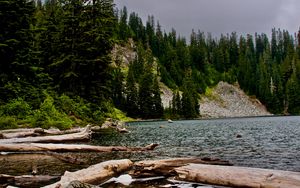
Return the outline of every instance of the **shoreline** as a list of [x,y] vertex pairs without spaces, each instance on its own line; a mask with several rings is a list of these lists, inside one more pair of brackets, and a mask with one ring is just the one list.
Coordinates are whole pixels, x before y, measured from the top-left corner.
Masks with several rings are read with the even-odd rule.
[[[300,117],[300,115],[264,115],[260,116],[246,116],[228,117],[210,117],[212,118],[207,117],[203,118],[187,119],[172,119],[172,121],[189,121],[200,120],[198,121],[205,120],[222,120],[239,119],[245,119],[250,118],[248,119],[254,118],[258,118],[277,117]],[[130,121],[125,121],[126,125],[127,123],[144,122],[157,122],[168,121],[168,119],[136,119],[138,120]]]

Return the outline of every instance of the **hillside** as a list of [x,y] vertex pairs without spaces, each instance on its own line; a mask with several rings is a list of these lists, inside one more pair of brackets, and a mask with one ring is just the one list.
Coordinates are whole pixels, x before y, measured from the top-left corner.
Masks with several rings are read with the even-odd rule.
[[[265,106],[261,104],[260,100],[249,97],[238,85],[232,85],[225,82],[221,81],[218,85],[212,88],[207,89],[206,93],[201,96],[200,105],[200,113],[203,118],[210,118],[233,117],[260,116],[272,115],[267,110]],[[119,65],[123,70],[123,72],[127,72],[129,63],[133,61],[136,57],[135,47],[134,42],[130,40],[125,47],[123,47],[116,45],[113,51],[112,50],[113,59],[116,60],[118,55],[121,60],[121,64]],[[163,107],[165,108],[169,107],[173,97],[173,93],[171,89],[167,87],[164,83],[160,82],[159,86],[160,88]]]
[[207,118],[230,117],[235,117],[256,116],[262,116],[271,115],[261,103],[258,99],[254,99],[246,95],[243,90],[240,89],[239,86],[229,84],[225,82],[220,82],[217,86],[210,90],[205,95],[201,97],[200,114],[201,112],[202,117]]

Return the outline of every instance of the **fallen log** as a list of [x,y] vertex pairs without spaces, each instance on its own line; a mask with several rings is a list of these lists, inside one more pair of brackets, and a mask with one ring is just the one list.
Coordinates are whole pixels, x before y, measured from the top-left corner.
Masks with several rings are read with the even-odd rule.
[[300,188],[300,172],[294,172],[275,170],[262,169],[254,168],[240,167],[218,166],[198,164],[188,164],[190,165],[180,167],[175,169],[175,171],[178,175],[178,179],[181,180],[202,183],[217,185],[234,187],[269,188]]
[[86,128],[81,131],[81,132],[69,134],[54,136],[44,136],[32,137],[18,138],[2,139],[0,140],[0,144],[11,143],[57,143],[61,142],[80,141],[86,141],[90,139],[91,129],[91,125],[87,125]]
[[219,165],[232,165],[230,162],[218,159],[206,158],[198,159],[200,158],[175,158],[171,159],[159,160],[154,160],[142,161],[134,163],[133,167],[129,174],[134,177],[145,177],[162,176],[166,176],[168,177],[176,175],[174,168],[184,166],[190,163],[204,164]]
[[68,186],[72,181],[79,181],[83,183],[95,184],[99,184],[112,177],[117,175],[118,174],[128,170],[132,165],[133,164],[130,160],[126,159],[122,160],[115,160],[103,162],[75,172],[70,172],[66,171],[59,182],[46,186],[44,187],[47,188],[64,188]]
[[69,154],[65,155],[67,154],[56,153],[56,152],[47,151],[45,154],[49,156],[51,156],[55,158],[60,160],[61,161],[72,164],[76,164],[78,165],[85,164],[86,162],[86,161],[82,159],[75,156],[73,156]]
[[1,136],[2,134],[1,139],[2,139],[19,138],[31,136],[40,136],[42,131],[43,133],[44,131],[44,129],[40,128],[31,128],[25,129],[27,128],[22,128],[20,129],[12,129],[4,130],[0,131]]
[[153,144],[153,143],[144,147],[137,147],[115,146],[94,146],[90,145],[68,144],[42,144],[38,143],[18,144],[1,144],[0,142],[0,152],[41,152],[45,151],[62,152],[106,152],[121,151],[125,152],[146,151],[153,150],[159,145],[157,144]]
[[47,176],[49,175],[39,176],[26,175],[20,176],[14,176],[2,174],[0,174],[0,187],[12,186],[25,187],[39,187],[48,183],[51,182],[59,180],[59,176]]

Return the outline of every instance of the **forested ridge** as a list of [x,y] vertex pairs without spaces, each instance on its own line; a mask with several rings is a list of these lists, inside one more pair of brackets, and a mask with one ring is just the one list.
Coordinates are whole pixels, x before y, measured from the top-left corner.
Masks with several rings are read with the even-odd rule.
[[[0,128],[13,127],[19,124],[41,127],[52,127],[67,128],[75,124],[96,123],[101,123],[108,117],[119,119],[125,118],[124,111],[129,117],[149,119],[165,117],[180,118],[192,118],[199,117],[199,94],[204,94],[207,88],[216,85],[220,80],[232,83],[238,82],[241,88],[250,95],[254,95],[263,102],[272,113],[281,114],[300,114],[300,32],[294,35],[285,30],[273,29],[271,39],[265,34],[239,36],[235,33],[221,35],[218,39],[199,31],[192,31],[189,42],[185,38],[178,35],[174,29],[168,33],[162,30],[160,24],[150,15],[145,25],[136,13],[128,13],[126,7],[121,10],[116,9],[112,0],[48,0],[44,1],[12,0],[0,0]],[[129,63],[128,69],[124,70],[119,66],[122,62],[122,57],[117,57],[113,67],[111,52],[116,44],[125,46],[133,38],[137,55],[134,61]],[[161,102],[159,87],[161,81],[174,91],[174,96],[169,109],[163,109]]]

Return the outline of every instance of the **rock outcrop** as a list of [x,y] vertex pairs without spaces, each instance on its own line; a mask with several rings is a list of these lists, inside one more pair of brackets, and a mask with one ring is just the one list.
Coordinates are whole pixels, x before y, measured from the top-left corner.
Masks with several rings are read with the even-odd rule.
[[249,97],[240,89],[238,85],[232,85],[225,82],[220,82],[215,88],[211,89],[211,92],[201,97],[200,108],[200,112],[203,118],[209,118],[232,117],[262,116],[271,115],[258,99]]

